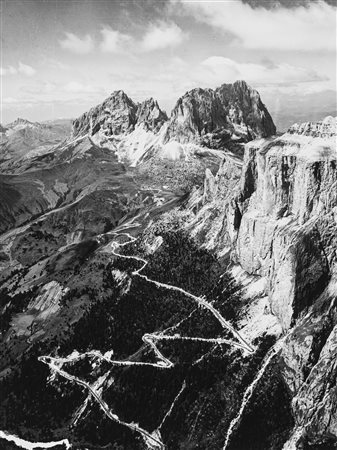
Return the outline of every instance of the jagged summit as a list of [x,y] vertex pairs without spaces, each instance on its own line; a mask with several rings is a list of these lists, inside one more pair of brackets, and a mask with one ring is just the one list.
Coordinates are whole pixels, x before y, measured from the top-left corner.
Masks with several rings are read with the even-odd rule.
[[92,108],[73,121],[72,133],[74,137],[88,133],[92,135],[96,133],[101,127],[105,128],[113,134],[119,134],[130,130],[135,125],[137,106],[122,90],[117,90],[112,93],[104,102],[99,105]]
[[139,104],[137,111],[137,123],[139,124],[143,123],[146,128],[151,130],[158,131],[161,127],[168,119],[167,114],[160,109],[158,102],[151,97]]
[[146,130],[158,132],[167,121],[164,142],[173,140],[183,143],[193,142],[201,144],[206,134],[213,134],[216,139],[220,136],[221,145],[227,140],[233,139],[246,142],[257,137],[266,137],[275,134],[276,129],[268,110],[262,102],[259,93],[248,85],[245,81],[237,81],[232,84],[224,84],[214,90],[209,88],[196,88],[189,91],[179,98],[169,117],[160,108],[157,101],[152,98],[146,100],[139,104],[135,102],[121,90],[114,91],[104,102],[85,113],[73,122],[73,137],[86,134],[95,135],[100,129],[107,135],[116,135],[132,132],[137,125],[143,125]]
[[179,98],[172,112],[166,136],[167,141],[174,139],[182,143],[194,141],[208,133],[221,131],[227,132],[229,136],[238,136],[247,141],[259,137],[266,137],[275,134],[276,128],[268,111],[262,102],[258,93],[243,81],[238,81],[232,84],[224,84],[214,90],[209,88],[205,89],[196,88],[188,92]]
[[83,135],[87,133],[94,135],[101,129],[108,135],[117,135],[133,131],[136,125],[143,123],[147,129],[158,130],[167,119],[166,115],[160,108],[157,102],[151,98],[139,104],[135,102],[122,90],[117,90],[112,93],[104,102],[97,106],[92,108],[73,122],[73,136]]

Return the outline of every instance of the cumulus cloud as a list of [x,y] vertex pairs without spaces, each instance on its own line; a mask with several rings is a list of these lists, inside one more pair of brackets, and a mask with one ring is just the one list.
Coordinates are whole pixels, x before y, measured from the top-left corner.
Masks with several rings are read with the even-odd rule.
[[141,49],[144,51],[151,51],[163,49],[171,47],[175,47],[179,45],[187,38],[187,34],[183,32],[180,27],[173,23],[160,22],[160,23],[151,26],[144,36],[141,42]]
[[126,51],[132,54],[135,49],[145,52],[149,52],[178,46],[187,38],[187,34],[180,27],[174,23],[167,23],[162,21],[151,25],[141,38],[138,43],[133,36],[113,29],[105,25],[100,31],[101,39],[95,39],[89,34],[82,38],[72,33],[66,32],[66,38],[59,41],[62,48],[80,54],[86,54],[98,47],[102,53],[121,53]]
[[305,6],[299,6],[291,8],[287,8],[280,6],[270,9],[262,7],[254,8],[240,0],[229,2],[218,2],[208,1],[198,2],[187,0],[171,0],[175,4],[181,4],[185,11],[193,15],[198,21],[206,23],[224,32],[232,34],[236,38],[234,43],[238,44],[250,49],[290,50],[312,51],[325,50],[336,51],[336,7],[319,0],[314,2],[310,2]]
[[232,82],[238,79],[243,79],[257,86],[284,86],[307,82],[322,81],[326,81],[328,78],[319,74],[312,70],[284,63],[277,64],[270,61],[261,64],[253,63],[241,63],[225,57],[217,56],[213,56],[204,60],[196,72],[196,76],[201,80],[208,81],[211,85],[227,82]]
[[60,45],[62,48],[77,54],[86,54],[91,52],[94,48],[94,43],[92,37],[88,34],[82,38],[79,37],[74,34],[69,32],[65,32],[66,38],[59,40]]
[[132,38],[128,35],[115,30],[105,27],[101,31],[102,39],[99,46],[102,52],[111,53],[118,53],[122,51],[127,44],[131,42]]
[[8,66],[7,68],[1,67],[0,68],[0,76],[13,75],[17,74],[17,70],[16,68],[12,66]]
[[36,71],[34,68],[26,64],[24,64],[21,62],[19,62],[18,68],[18,72],[22,74],[27,76],[31,76],[35,75]]
[[2,76],[11,75],[15,75],[20,74],[31,77],[32,76],[36,74],[36,71],[32,66],[19,62],[17,67],[15,67],[11,65],[6,68],[1,67],[0,70],[0,75]]

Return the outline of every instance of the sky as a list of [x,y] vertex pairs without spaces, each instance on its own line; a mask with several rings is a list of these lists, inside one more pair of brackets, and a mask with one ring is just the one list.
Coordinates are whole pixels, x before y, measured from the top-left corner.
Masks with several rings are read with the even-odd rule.
[[0,5],[1,11],[1,99],[0,122],[5,124],[19,117],[39,121],[60,118],[74,118],[105,99],[112,91],[122,89],[136,102],[151,97],[157,99],[161,107],[169,113],[179,96],[196,87],[216,87],[242,78],[260,92],[262,99],[276,119],[287,114],[292,118],[308,115],[308,121],[313,112],[336,112],[336,0],[202,0],[19,0],[1,0]]

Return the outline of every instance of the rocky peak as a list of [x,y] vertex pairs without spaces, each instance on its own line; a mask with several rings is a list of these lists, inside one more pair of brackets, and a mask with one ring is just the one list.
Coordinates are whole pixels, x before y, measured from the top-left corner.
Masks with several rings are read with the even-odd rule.
[[225,84],[214,90],[197,88],[188,92],[178,100],[172,112],[166,136],[166,141],[174,139],[182,143],[191,142],[202,142],[203,137],[210,133],[226,132],[231,137],[235,139],[241,138],[245,142],[258,137],[266,137],[275,134],[276,128],[268,111],[262,102],[258,93],[243,81],[238,81],[233,84]]
[[151,97],[151,98],[144,101],[138,106],[137,112],[136,117],[137,115],[137,124],[143,124],[146,129],[149,130],[158,131],[161,127],[168,119],[166,113],[159,108],[158,102]]
[[121,89],[112,93],[104,102],[85,113],[73,122],[73,137],[86,134],[94,135],[101,129],[106,136],[117,135],[132,132],[137,124],[143,124],[146,130],[158,131],[161,127],[168,119],[166,113],[161,110],[157,102],[152,98],[146,100],[139,104],[132,101]]
[[73,121],[72,133],[74,137],[86,134],[94,135],[101,129],[103,129],[105,133],[110,135],[115,134],[120,134],[132,130],[136,122],[137,105],[121,90],[113,92],[105,101],[97,106],[92,108],[87,112],[83,114],[78,118]]

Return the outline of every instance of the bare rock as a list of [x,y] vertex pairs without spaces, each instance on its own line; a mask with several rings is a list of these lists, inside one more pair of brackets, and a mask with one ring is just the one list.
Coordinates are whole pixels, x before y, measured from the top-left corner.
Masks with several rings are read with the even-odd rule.
[[93,137],[100,129],[105,136],[119,135],[132,132],[136,125],[143,125],[146,130],[158,131],[167,120],[166,113],[161,110],[157,102],[152,98],[146,100],[140,104],[134,102],[121,90],[112,93],[104,102],[85,113],[73,122],[73,128],[72,133],[73,137],[84,135],[88,133]]
[[289,328],[298,314],[312,302],[323,291],[329,280],[331,264],[335,257],[335,251],[331,243],[336,232],[336,218],[333,212],[337,204],[336,133],[331,137],[332,127],[330,120],[316,126],[314,135],[303,135],[302,130],[307,127],[297,127],[302,134],[288,133],[273,140],[256,141],[246,145],[243,173],[241,179],[241,192],[237,199],[242,214],[236,247],[236,254],[241,265],[248,273],[269,277],[269,296],[272,310],[278,317],[285,329]]
[[212,133],[212,138],[217,137],[224,143],[230,139],[240,139],[245,142],[258,137],[265,137],[275,134],[276,130],[273,122],[257,91],[248,86],[244,81],[238,81],[233,84],[225,84],[214,90],[197,88],[188,92],[178,100],[172,112],[165,139],[168,141],[174,139],[182,143],[191,142],[202,143],[209,140],[209,133]]
[[81,115],[78,119],[74,120],[72,132],[73,137],[75,137],[89,133],[89,135],[95,135],[101,127],[109,134],[120,134],[132,130],[136,122],[137,105],[122,91],[120,90],[112,93],[104,102]]

